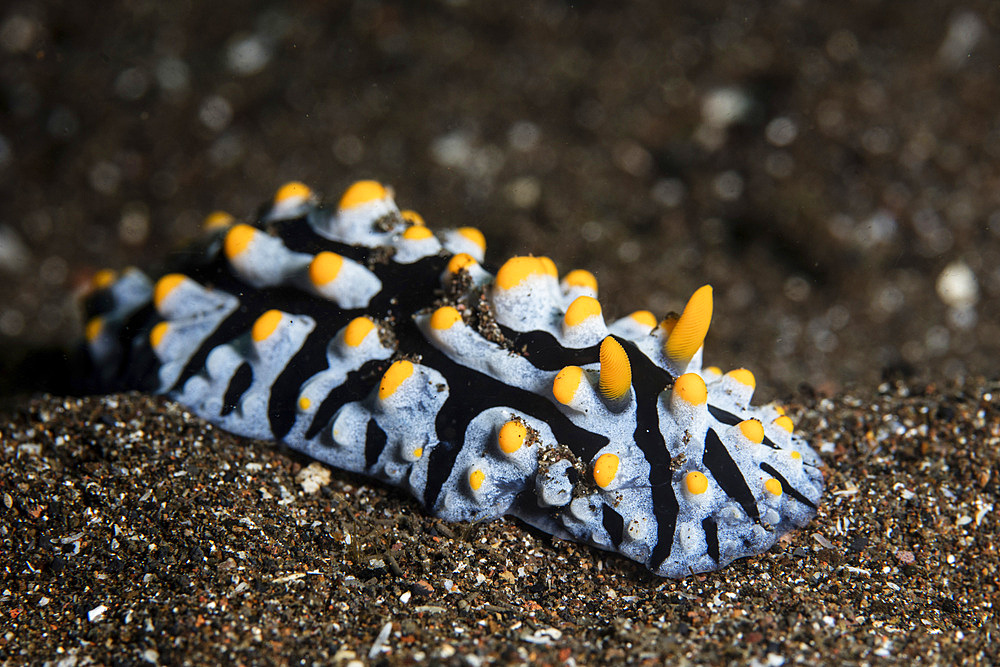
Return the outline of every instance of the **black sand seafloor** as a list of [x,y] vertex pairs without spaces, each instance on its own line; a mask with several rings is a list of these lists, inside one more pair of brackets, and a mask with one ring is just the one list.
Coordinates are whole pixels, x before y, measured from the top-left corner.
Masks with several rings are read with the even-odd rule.
[[[5,3],[0,9],[0,363],[0,663],[7,665],[258,664],[992,664],[997,662],[1000,380],[1000,5],[990,2],[708,2],[694,3],[260,2]],[[163,400],[135,395],[79,398],[60,395],[53,357],[32,352],[70,343],[81,332],[74,297],[100,267],[154,266],[220,208],[246,219],[286,180],[301,179],[332,200],[356,178],[380,178],[434,227],[475,225],[486,233],[490,262],[526,252],[550,255],[563,272],[580,267],[595,272],[609,318],[640,308],[677,311],[702,283],[715,287],[715,315],[705,348],[708,363],[754,370],[760,400],[779,399],[827,462],[825,500],[815,520],[761,556],[682,581],[656,579],[640,565],[504,521],[486,525],[442,524],[397,491],[321,466],[271,445],[230,436]]]

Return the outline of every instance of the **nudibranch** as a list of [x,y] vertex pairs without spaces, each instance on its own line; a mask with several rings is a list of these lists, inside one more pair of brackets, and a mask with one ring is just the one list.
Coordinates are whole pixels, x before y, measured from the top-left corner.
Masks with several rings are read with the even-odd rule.
[[561,276],[548,256],[514,256],[495,270],[485,263],[485,239],[475,227],[432,231],[417,213],[398,209],[390,189],[373,180],[350,185],[335,208],[324,205],[310,188],[298,182],[285,185],[251,223],[222,212],[208,215],[201,240],[176,258],[176,265],[154,282],[138,269],[98,272],[86,303],[85,344],[93,390],[139,389],[164,394],[226,430],[246,437],[277,440],[322,462],[405,488],[434,515],[449,521],[486,521],[510,514],[550,534],[624,554],[659,575],[675,577],[712,570],[771,548],[777,538],[813,518],[824,487],[820,460],[779,405],[749,406],[756,380],[749,370],[702,367],[702,348],[714,308],[711,286],[698,288],[680,313],[659,319],[645,309],[607,323],[592,273],[576,269]]

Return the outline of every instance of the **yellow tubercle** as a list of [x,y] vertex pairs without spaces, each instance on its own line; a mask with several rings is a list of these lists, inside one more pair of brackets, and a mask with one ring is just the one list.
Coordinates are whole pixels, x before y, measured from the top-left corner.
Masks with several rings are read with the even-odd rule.
[[712,315],[713,305],[712,289],[710,285],[705,285],[698,289],[691,297],[669,335],[665,347],[666,356],[678,366],[682,368],[686,367],[694,355],[702,346],[708,331]]
[[294,199],[309,199],[313,194],[311,189],[303,183],[297,181],[293,181],[287,183],[278,189],[274,198],[274,203],[279,204]]
[[421,458],[423,453],[423,448],[421,447],[417,447],[419,448],[414,449],[412,453],[413,460],[417,460]]
[[485,237],[479,229],[472,227],[461,227],[456,230],[461,236],[470,241],[479,247],[481,251],[485,252],[486,246],[486,242]]
[[588,318],[597,315],[601,315],[602,311],[600,304],[595,298],[588,296],[580,296],[573,301],[567,309],[564,318],[565,324],[570,327],[579,325]]
[[309,410],[312,404],[311,400],[307,397],[301,396],[298,402],[298,406],[301,411],[305,412]]
[[781,482],[774,478],[769,478],[764,484],[766,490],[771,494],[777,497],[781,496],[783,492],[783,488]]
[[430,322],[431,327],[436,330],[444,330],[449,329],[455,324],[462,321],[462,317],[458,310],[451,306],[444,306],[439,308],[432,314]]
[[707,402],[707,388],[703,379],[697,373],[686,373],[676,378],[673,388],[673,395],[677,396],[689,404],[694,405],[701,405]]
[[618,456],[612,453],[605,453],[598,458],[594,465],[593,472],[593,477],[595,482],[599,487],[604,488],[608,487],[613,481],[617,473],[619,467],[620,461]]
[[348,188],[343,195],[338,205],[340,210],[344,210],[356,207],[377,200],[386,198],[389,195],[387,189],[379,182],[372,180],[363,180],[355,183]]
[[171,273],[163,276],[158,280],[154,288],[154,306],[158,311],[165,299],[182,283],[187,279],[183,274],[175,273]]
[[91,279],[91,288],[94,290],[100,290],[108,288],[114,283],[117,278],[117,272],[111,269],[103,269],[96,272]]
[[774,409],[779,415],[783,416],[787,413],[784,407],[779,405],[773,405]]
[[801,460],[802,456],[800,452],[794,450],[790,452],[790,457],[797,460]]
[[359,316],[351,321],[344,330],[344,343],[350,347],[356,347],[360,346],[367,336],[376,326],[374,322],[369,318],[365,316]]
[[169,324],[165,321],[163,321],[158,323],[151,329],[149,338],[151,346],[154,350],[159,348],[164,337],[169,329]]
[[262,314],[255,322],[251,331],[251,336],[254,341],[259,343],[270,337],[275,331],[285,316],[280,310],[275,309],[271,309]]
[[509,289],[514,287],[527,279],[532,275],[544,275],[548,273],[539,258],[527,256],[510,258],[501,266],[496,276],[496,285],[503,289]]
[[703,368],[703,372],[710,373],[716,375],[722,375],[722,369],[717,366],[707,366]]
[[598,290],[598,284],[595,276],[589,271],[581,269],[577,269],[569,272],[564,278],[566,284],[572,287],[584,287],[589,289],[596,293]]
[[794,429],[794,424],[789,416],[782,415],[773,420],[773,424],[781,428],[791,434]]
[[103,330],[104,326],[104,319],[98,316],[90,319],[85,326],[85,337],[88,342],[92,342],[98,338]]
[[755,378],[752,372],[744,368],[740,368],[729,371],[725,376],[738,382],[751,388],[751,389],[755,388]]
[[696,471],[690,471],[685,477],[685,485],[688,492],[694,495],[699,495],[705,493],[708,488],[708,479],[703,473]]
[[541,264],[545,273],[553,277],[558,278],[558,270],[553,260],[546,256],[541,256],[537,258]]
[[632,313],[630,316],[634,321],[641,325],[652,329],[656,327],[658,322],[655,316],[651,311],[645,310],[640,310]]
[[470,255],[466,253],[457,253],[450,258],[447,268],[448,272],[452,274],[458,274],[462,269],[475,264],[476,260]]
[[248,247],[258,232],[258,230],[246,224],[237,224],[229,229],[226,235],[224,243],[224,251],[227,257],[231,260],[243,253]]
[[470,472],[468,478],[469,487],[474,491],[478,491],[482,486],[485,480],[485,475],[484,471],[478,468],[476,468]]
[[235,222],[235,218],[227,212],[221,211],[214,211],[207,215],[203,221],[202,226],[203,230],[208,231],[225,228],[231,225]]
[[379,398],[385,400],[394,394],[402,383],[414,373],[414,367],[411,361],[401,359],[393,363],[384,373],[379,386]]
[[752,442],[759,444],[763,442],[764,436],[764,431],[763,426],[759,420],[755,419],[748,419],[740,422],[738,425],[742,434]]
[[343,266],[344,261],[342,256],[336,253],[328,251],[323,251],[316,255],[311,262],[309,268],[309,274],[310,280],[315,286],[319,287],[334,281],[339,274]]
[[557,375],[554,380],[552,389],[553,395],[560,404],[568,405],[572,402],[578,388],[583,380],[583,369],[578,366],[566,366]]
[[425,226],[425,221],[419,213],[415,211],[407,209],[400,212],[401,217],[412,225],[421,226]]
[[501,428],[498,435],[498,443],[501,450],[506,454],[512,454],[521,448],[528,435],[527,427],[520,421],[512,420],[505,423]]
[[631,366],[626,352],[622,345],[612,336],[607,336],[601,343],[599,356],[600,362],[599,387],[601,393],[604,398],[611,401],[619,401],[628,394],[632,380]]
[[409,227],[403,232],[402,237],[406,240],[416,241],[429,239],[434,237],[433,232],[425,226],[414,225]]

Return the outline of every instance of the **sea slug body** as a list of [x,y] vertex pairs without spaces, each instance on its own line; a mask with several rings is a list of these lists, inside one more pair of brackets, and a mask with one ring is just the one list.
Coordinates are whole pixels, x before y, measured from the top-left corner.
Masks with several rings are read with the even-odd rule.
[[484,236],[472,227],[433,232],[416,213],[398,210],[390,190],[373,180],[352,184],[335,208],[327,208],[303,183],[286,184],[252,225],[218,212],[208,217],[202,239],[154,282],[137,269],[96,274],[86,305],[85,352],[90,363],[90,390],[138,389],[165,394],[227,430],[248,437],[279,440],[325,463],[408,489],[432,514],[450,521],[484,521],[510,514],[551,534],[624,554],[660,575],[674,577],[712,570],[768,549],[781,535],[810,521],[824,489],[820,460],[778,405],[749,406],[756,382],[750,370],[702,367],[702,347],[713,312],[712,288],[697,289],[681,313],[660,320],[643,310],[609,323],[605,320],[594,275],[577,269],[561,277],[549,257],[512,257],[495,270],[486,265]]

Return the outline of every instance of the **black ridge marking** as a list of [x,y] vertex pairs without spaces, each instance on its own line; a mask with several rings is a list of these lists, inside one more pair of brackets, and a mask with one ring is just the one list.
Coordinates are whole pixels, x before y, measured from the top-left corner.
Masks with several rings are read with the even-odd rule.
[[650,568],[656,570],[670,556],[679,510],[679,505],[672,484],[671,459],[659,425],[658,404],[660,394],[673,380],[671,374],[656,365],[630,341],[614,336],[615,340],[619,342],[626,351],[632,371],[632,383],[637,403],[636,410],[636,427],[634,439],[650,466],[649,478],[654,512],[657,522],[657,541],[651,555]]
[[624,528],[624,518],[616,511],[606,504],[602,504],[603,516],[602,522],[605,529],[611,537],[612,542],[617,549],[623,540]]
[[818,509],[816,504],[811,501],[803,494],[792,486],[776,469],[766,462],[759,463],[761,469],[770,475],[781,483],[783,489],[789,496],[813,509]]
[[[391,262],[377,266],[374,271],[386,288],[375,295],[366,309],[343,310],[334,303],[298,291],[294,305],[281,308],[290,312],[308,315],[316,321],[316,329],[310,333],[302,347],[288,363],[274,383],[268,406],[268,414],[275,437],[281,439],[288,433],[295,421],[297,401],[302,385],[315,374],[328,368],[327,351],[329,343],[340,329],[355,317],[366,314],[376,320],[386,317],[396,320],[399,325],[412,322],[412,314],[431,303],[447,258],[433,256],[408,265],[402,265]],[[347,393],[335,391],[342,401],[338,405],[324,398],[328,420],[343,402],[362,398],[370,388],[370,384],[352,383]],[[322,425],[316,416],[308,431],[314,436]],[[338,245],[328,241],[324,246]],[[403,335],[397,327],[397,337]],[[420,337],[419,332],[414,329],[413,334]]]
[[[708,411],[716,420],[727,425],[736,425],[742,421],[740,417],[722,409],[712,405],[708,405]],[[780,449],[780,447],[765,435],[762,444],[773,449]]]
[[374,419],[370,419],[366,432],[365,455],[365,460],[366,468],[370,469],[377,462],[385,447],[387,440],[387,435],[379,426]]
[[702,526],[705,533],[708,554],[717,564],[719,561],[719,553],[718,528],[716,522],[710,517],[706,517],[702,522]]
[[499,324],[503,336],[512,342],[514,349],[537,368],[544,371],[558,371],[566,366],[573,365],[581,366],[599,361],[599,345],[582,348],[564,348],[551,333],[539,330],[524,332],[519,332]]
[[727,425],[735,425],[742,421],[741,418],[734,414],[710,404],[709,403],[708,408],[709,413],[718,421]]
[[442,487],[450,474],[470,421],[485,410],[500,405],[525,413],[548,424],[558,442],[567,445],[580,460],[588,462],[609,442],[605,436],[585,430],[575,425],[549,400],[526,390],[510,386],[478,371],[461,366],[433,347],[425,343],[419,331],[411,324],[406,333],[397,332],[401,340],[415,340],[420,342],[419,352],[423,358],[422,363],[435,369],[446,378],[449,386],[449,395],[436,416],[435,427],[439,443],[431,451],[424,497],[425,504],[432,512]]
[[105,288],[91,294],[84,302],[83,306],[85,322],[93,317],[106,315],[114,310],[115,302],[111,288]]
[[253,370],[249,363],[243,362],[238,368],[231,379],[224,396],[222,409],[219,415],[223,417],[233,412],[237,407],[242,396],[251,386],[253,379]]
[[[270,426],[275,438],[279,440],[283,439],[294,425],[297,413],[297,403],[301,388],[308,379],[329,367],[327,355],[328,346],[338,330],[349,322],[348,315],[334,303],[327,303],[328,313],[320,319],[313,315],[317,326],[306,338],[301,347],[289,360],[272,385],[268,403],[268,415]],[[344,401],[355,400],[362,395],[342,394]],[[325,397],[323,403],[328,402]]]
[[382,374],[391,362],[387,360],[370,360],[364,363],[359,369],[349,372],[344,382],[331,390],[324,399],[314,414],[313,419],[304,437],[308,440],[316,436],[331,420],[339,408],[348,402],[360,400],[367,396],[379,381]]
[[759,511],[752,492],[737,465],[714,429],[709,429],[706,438],[706,444],[703,457],[703,463],[710,471],[727,495],[737,501],[748,515],[755,521],[759,521]]

